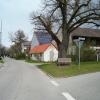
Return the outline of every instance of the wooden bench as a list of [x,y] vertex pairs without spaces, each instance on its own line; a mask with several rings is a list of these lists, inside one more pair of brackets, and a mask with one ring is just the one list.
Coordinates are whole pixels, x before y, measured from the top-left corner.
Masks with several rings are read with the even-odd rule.
[[63,65],[67,65],[71,64],[72,60],[71,62],[71,58],[58,58],[57,66],[58,64],[58,66]]

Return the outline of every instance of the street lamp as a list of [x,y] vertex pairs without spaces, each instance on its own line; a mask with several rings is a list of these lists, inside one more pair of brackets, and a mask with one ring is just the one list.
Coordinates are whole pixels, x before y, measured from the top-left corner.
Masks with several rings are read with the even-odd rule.
[[79,38],[74,40],[75,43],[79,50],[78,55],[78,60],[79,70],[80,68],[80,61],[81,63],[80,59],[81,57],[80,52],[82,51],[80,51],[83,44],[85,40],[85,38],[83,38],[79,37]]

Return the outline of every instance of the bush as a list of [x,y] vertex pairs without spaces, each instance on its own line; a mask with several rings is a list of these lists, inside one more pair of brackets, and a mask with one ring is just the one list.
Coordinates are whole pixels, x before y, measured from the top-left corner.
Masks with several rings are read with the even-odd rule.
[[[96,51],[92,49],[88,48],[82,48],[81,51],[81,61],[85,62],[92,61],[96,61]],[[72,55],[72,61],[76,62],[77,64],[78,62],[78,49],[76,55]]]
[[0,57],[0,60],[2,60],[2,57]]
[[15,59],[19,60],[23,59],[27,58],[26,57],[25,53],[19,53],[21,54],[17,54],[15,57]]
[[96,61],[96,51],[92,49],[88,48],[83,48],[81,51],[81,61]]

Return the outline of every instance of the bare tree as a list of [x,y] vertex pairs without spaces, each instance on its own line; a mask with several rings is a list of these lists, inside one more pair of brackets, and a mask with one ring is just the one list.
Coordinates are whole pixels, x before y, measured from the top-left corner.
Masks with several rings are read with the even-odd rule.
[[[98,19],[100,22],[100,5],[98,6],[91,0],[59,0],[44,0],[44,6],[45,6],[43,10],[39,13],[33,13],[32,16],[32,22],[35,26],[35,29],[38,30],[44,30],[48,32],[56,42],[58,47],[59,54],[58,56],[63,58],[67,57],[67,52],[69,44],[69,38],[72,32],[78,28],[79,27],[85,24],[92,24],[96,26],[100,26],[100,23],[98,23]],[[62,40],[59,40],[58,34],[60,34],[62,36]]]
[[0,51],[0,57],[4,57],[6,53],[6,46],[5,48],[2,44],[1,46]]
[[18,53],[18,48],[16,44],[13,44],[13,46],[12,44],[8,50],[8,53],[10,57],[16,57],[16,56]]
[[11,46],[17,49],[15,51],[17,50],[18,53],[21,53],[22,49],[22,43],[26,41],[27,41],[27,37],[26,37],[24,32],[21,30],[19,30],[13,34],[10,34],[10,38],[13,43],[14,41],[15,46]]

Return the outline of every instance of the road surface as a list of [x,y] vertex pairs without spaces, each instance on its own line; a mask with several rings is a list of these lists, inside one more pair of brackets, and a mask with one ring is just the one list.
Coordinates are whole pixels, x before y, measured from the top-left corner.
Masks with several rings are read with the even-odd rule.
[[89,74],[70,78],[66,78],[56,79],[50,78],[45,74],[38,69],[35,65],[26,63],[27,62],[22,61],[18,61],[7,58],[5,59],[5,63],[3,67],[1,67],[0,72],[0,100],[100,100],[100,73]]

